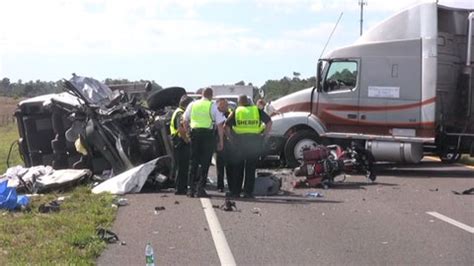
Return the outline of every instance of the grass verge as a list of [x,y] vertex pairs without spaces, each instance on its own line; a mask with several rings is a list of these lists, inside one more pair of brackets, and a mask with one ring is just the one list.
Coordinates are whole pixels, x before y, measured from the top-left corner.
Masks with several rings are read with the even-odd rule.
[[[70,192],[57,195],[49,194],[31,198],[31,211],[12,212],[0,211],[0,227],[3,231],[0,235],[0,261],[5,264],[60,265],[68,264],[81,265],[92,265],[100,254],[107,244],[96,235],[96,227],[111,228],[117,209],[112,207],[113,196],[108,194],[92,194],[88,186],[79,186]],[[60,206],[60,212],[42,214],[38,212],[39,205],[55,199],[59,196],[67,196]]]
[[[15,123],[13,123],[6,126],[0,127],[0,175],[6,171],[7,167],[6,163],[9,150],[12,143],[19,138],[17,126]],[[10,166],[22,165],[23,163],[19,154],[17,145],[15,145],[11,155],[10,162]]]
[[[68,192],[59,194],[47,194],[31,198],[30,212],[25,211],[11,212],[0,209],[0,265],[59,265],[71,264],[78,265],[92,265],[100,254],[107,244],[96,236],[96,227],[110,228],[116,214],[116,209],[111,207],[113,196],[105,194],[96,195],[91,193],[88,186],[79,186]],[[7,168],[6,162],[11,143],[19,138],[16,123],[0,127],[0,174],[4,173]],[[67,196],[62,205],[59,212],[43,214],[38,212],[38,207],[42,204],[54,200],[61,196]],[[23,164],[16,145],[10,160],[10,166]]]

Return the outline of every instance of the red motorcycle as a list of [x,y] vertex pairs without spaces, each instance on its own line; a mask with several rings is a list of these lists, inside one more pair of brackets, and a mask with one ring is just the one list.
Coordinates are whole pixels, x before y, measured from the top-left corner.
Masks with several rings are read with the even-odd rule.
[[296,168],[294,171],[295,176],[305,176],[306,180],[295,183],[293,187],[314,187],[321,184],[325,190],[334,183],[335,176],[336,177],[343,174],[363,174],[370,180],[373,182],[376,178],[373,168],[374,157],[370,152],[353,143],[350,147],[344,149],[340,146],[336,145],[325,146],[321,145],[313,149],[305,150],[303,153],[303,162],[301,166]]

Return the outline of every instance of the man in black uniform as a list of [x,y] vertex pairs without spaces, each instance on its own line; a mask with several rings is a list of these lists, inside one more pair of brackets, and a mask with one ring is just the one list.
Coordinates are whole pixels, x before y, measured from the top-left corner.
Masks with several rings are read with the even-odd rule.
[[[247,95],[239,95],[239,105],[236,109],[227,119],[225,123],[225,127],[227,135],[232,136],[231,141],[235,151],[239,151],[237,162],[233,167],[234,173],[231,179],[233,183],[231,187],[230,196],[235,197],[239,197],[242,190],[242,183],[245,175],[244,192],[243,196],[246,198],[254,198],[253,193],[255,182],[255,178],[256,166],[258,158],[263,149],[264,136],[265,138],[271,130],[272,121],[270,117],[256,106],[250,104]],[[262,123],[266,126],[262,133],[263,127]]]
[[185,95],[183,95],[180,100],[179,107],[175,111],[172,116],[170,126],[170,130],[173,144],[174,148],[174,169],[173,173],[175,174],[176,190],[175,195],[185,195],[186,193],[188,176],[190,156],[190,142],[189,138],[186,134],[186,131],[184,127],[182,118],[185,110],[189,103],[193,101],[193,99]]
[[[208,197],[205,188],[210,163],[215,147],[216,140],[213,126],[217,127],[218,133],[217,151],[221,151],[223,147],[223,123],[226,119],[221,112],[217,109],[217,105],[211,101],[213,96],[213,92],[211,88],[203,89],[202,98],[189,104],[184,113],[185,129],[190,130],[191,142],[191,161],[188,180],[188,188],[187,195],[190,197]],[[198,171],[200,167],[201,171]]]

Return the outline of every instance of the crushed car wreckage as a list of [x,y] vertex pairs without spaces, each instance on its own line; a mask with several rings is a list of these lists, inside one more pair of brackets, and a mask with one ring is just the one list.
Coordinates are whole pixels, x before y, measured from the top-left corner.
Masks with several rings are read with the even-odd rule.
[[45,95],[25,100],[19,103],[15,116],[18,122],[19,136],[19,150],[26,167],[42,165],[50,165],[55,169],[88,169],[97,175],[111,170],[113,176],[154,160],[155,169],[151,172],[147,181],[156,186],[164,186],[171,181],[169,177],[173,165],[172,146],[169,139],[168,126],[174,107],[178,106],[179,100],[186,92],[183,88],[174,87],[152,92],[147,99],[148,107],[143,106],[135,97],[129,97],[124,92],[113,91],[104,84],[92,78],[74,75],[70,80],[64,80],[64,87],[67,92]]

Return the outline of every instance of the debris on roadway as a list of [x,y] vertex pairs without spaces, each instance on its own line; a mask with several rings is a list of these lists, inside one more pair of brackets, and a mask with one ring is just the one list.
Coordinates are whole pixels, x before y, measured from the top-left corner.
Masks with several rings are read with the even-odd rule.
[[324,197],[322,196],[324,195],[318,192],[307,192],[305,195],[305,197],[312,198]]
[[470,189],[465,190],[461,192],[453,191],[452,192],[457,195],[474,195],[474,188],[470,188]]
[[224,202],[220,207],[220,209],[228,212],[231,211],[239,211],[236,206],[236,202],[226,198]]
[[270,196],[277,195],[281,189],[282,185],[281,179],[279,178],[274,174],[270,172],[258,172],[255,181],[253,195],[258,196]]
[[337,145],[333,145],[327,146],[319,145],[311,149],[303,150],[303,161],[300,167],[297,167],[294,171],[294,176],[306,176],[305,180],[294,183],[294,188],[305,187],[312,187],[321,186],[325,189],[334,184],[335,177],[348,174],[361,174],[366,176],[369,181],[375,181],[376,177],[374,170],[374,159],[370,152],[354,144],[353,146],[345,149]]
[[[111,244],[115,243],[119,241],[119,238],[116,233],[101,227],[98,227],[96,231],[99,238],[103,240],[107,243]],[[124,241],[120,244],[123,245],[122,243],[126,243]]]

